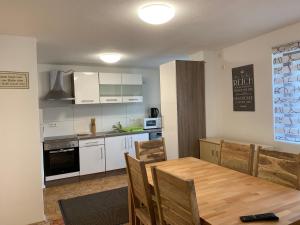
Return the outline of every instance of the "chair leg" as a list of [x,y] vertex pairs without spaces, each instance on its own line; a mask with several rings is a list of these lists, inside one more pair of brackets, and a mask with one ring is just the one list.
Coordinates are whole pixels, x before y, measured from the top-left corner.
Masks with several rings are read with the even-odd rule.
[[139,218],[137,217],[135,217],[135,225],[141,225],[141,222]]

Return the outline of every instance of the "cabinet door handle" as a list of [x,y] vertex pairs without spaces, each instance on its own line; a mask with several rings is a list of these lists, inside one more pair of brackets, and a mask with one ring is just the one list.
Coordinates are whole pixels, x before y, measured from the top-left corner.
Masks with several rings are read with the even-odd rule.
[[100,145],[99,144],[98,142],[88,142],[84,144],[84,147],[88,147]]
[[100,148],[101,152],[101,159],[103,159],[103,148],[102,147]]
[[67,152],[71,152],[76,150],[73,148],[69,149],[65,149],[55,150],[50,150],[49,153],[52,154],[62,153]]
[[107,102],[110,102],[117,101],[117,99],[106,99]]
[[125,135],[125,150],[127,147],[127,139]]
[[129,101],[138,101],[139,99],[130,98],[130,99],[127,100]]
[[85,103],[94,102],[94,100],[81,100],[81,102]]

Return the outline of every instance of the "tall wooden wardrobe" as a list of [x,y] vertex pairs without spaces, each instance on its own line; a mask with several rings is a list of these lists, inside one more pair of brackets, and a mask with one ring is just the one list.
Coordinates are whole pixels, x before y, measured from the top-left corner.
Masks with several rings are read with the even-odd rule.
[[161,102],[162,128],[163,137],[165,138],[167,153],[167,158],[170,159],[180,158],[190,156],[199,158],[199,138],[203,138],[206,136],[205,115],[205,86],[204,61],[189,61],[177,60],[161,65],[160,68],[160,80]]

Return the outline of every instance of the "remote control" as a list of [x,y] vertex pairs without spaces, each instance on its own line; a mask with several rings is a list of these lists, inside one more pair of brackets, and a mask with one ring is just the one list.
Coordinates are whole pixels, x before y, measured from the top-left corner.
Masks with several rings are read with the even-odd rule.
[[241,216],[240,219],[242,222],[246,222],[263,221],[276,221],[280,219],[273,213],[263,213],[265,214],[260,214],[244,216]]

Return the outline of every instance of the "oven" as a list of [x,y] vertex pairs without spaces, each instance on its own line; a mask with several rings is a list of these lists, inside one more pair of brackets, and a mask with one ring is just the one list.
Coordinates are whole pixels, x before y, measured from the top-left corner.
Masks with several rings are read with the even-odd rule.
[[57,141],[48,143],[44,143],[44,167],[45,179],[46,181],[74,176],[79,175],[79,168],[80,170],[79,161],[79,151],[78,140],[65,140],[61,141]]
[[160,131],[156,131],[158,132],[150,132],[149,135],[149,140],[161,140],[162,138],[162,132]]

